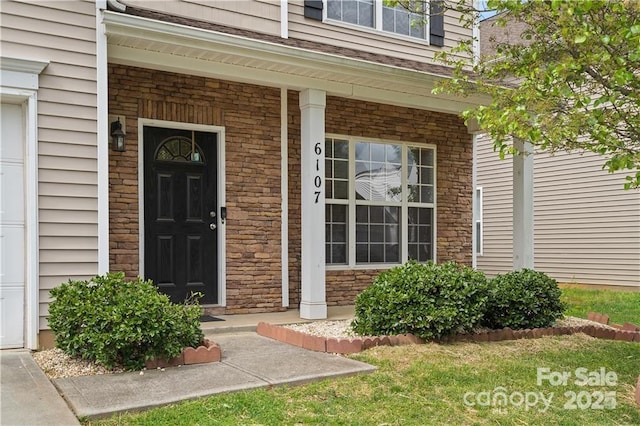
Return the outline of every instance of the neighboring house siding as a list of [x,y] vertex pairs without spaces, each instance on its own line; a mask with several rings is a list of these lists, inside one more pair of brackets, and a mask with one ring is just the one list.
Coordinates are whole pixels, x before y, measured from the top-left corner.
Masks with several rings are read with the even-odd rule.
[[201,20],[223,25],[279,36],[281,31],[280,22],[280,1],[264,0],[220,1],[200,0],[155,1],[143,0],[125,0],[121,2],[127,5],[192,19]]
[[483,134],[478,139],[476,150],[477,186],[483,188],[482,222],[483,226],[483,255],[477,255],[477,268],[492,276],[512,269],[513,256],[512,252],[513,248],[512,188],[513,180],[512,163],[509,158],[500,161],[497,152],[493,151],[491,140]]
[[581,155],[561,152],[554,156],[544,153],[535,155],[535,266],[562,282],[605,285],[620,285],[640,287],[640,190],[623,190],[623,173],[611,174],[602,169],[605,159],[593,153]]
[[391,56],[415,61],[432,62],[434,53],[457,45],[458,40],[472,38],[472,29],[463,27],[459,21],[460,13],[453,11],[447,11],[445,17],[445,47],[430,47],[427,42],[412,38],[399,36],[389,33],[355,25],[326,23],[305,18],[303,1],[289,2],[289,37],[302,40],[317,41],[330,45],[358,50],[366,52]]
[[[623,173],[611,174],[602,169],[604,158],[591,153],[582,155],[562,152],[553,156],[546,153],[537,153],[534,160],[535,252],[535,268],[548,274],[560,282],[599,285],[616,285],[640,288],[640,192],[636,190],[627,191],[623,189]],[[480,138],[477,149],[477,185],[483,187],[484,195],[483,212],[484,234],[484,254],[477,257],[477,267],[490,275],[507,272],[512,269],[512,171],[510,158],[501,161],[493,150],[489,138]]]
[[48,329],[47,317],[50,289],[71,278],[84,278],[97,274],[97,238],[97,102],[95,28],[95,4],[90,1],[62,1],[23,3],[3,0],[0,6],[2,23],[1,48],[3,56],[46,61],[51,62],[40,75],[38,95],[38,156],[39,250],[39,297],[40,329]]

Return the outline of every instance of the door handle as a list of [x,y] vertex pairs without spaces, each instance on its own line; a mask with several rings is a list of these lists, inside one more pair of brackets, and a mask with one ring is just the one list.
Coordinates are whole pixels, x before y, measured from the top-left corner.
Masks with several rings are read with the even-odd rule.
[[210,229],[210,230],[214,231],[217,227],[215,223],[210,223],[209,227]]

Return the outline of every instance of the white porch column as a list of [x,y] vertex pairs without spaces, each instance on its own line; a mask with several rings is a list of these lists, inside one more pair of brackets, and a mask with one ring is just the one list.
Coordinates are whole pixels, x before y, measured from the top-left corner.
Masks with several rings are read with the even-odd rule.
[[533,148],[530,143],[515,139],[514,146],[521,154],[513,157],[513,269],[518,270],[524,268],[534,269],[534,196],[533,192],[534,174],[534,159]]
[[326,92],[320,90],[308,89],[301,92],[299,100],[301,112],[301,218],[302,222],[301,285],[302,289],[300,309],[300,317],[306,319],[323,319],[327,317],[327,311],[325,285],[325,158],[324,148]]

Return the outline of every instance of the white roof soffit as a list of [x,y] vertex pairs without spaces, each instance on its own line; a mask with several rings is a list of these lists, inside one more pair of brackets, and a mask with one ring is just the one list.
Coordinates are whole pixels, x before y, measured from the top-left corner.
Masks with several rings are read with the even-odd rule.
[[430,94],[435,82],[447,77],[424,72],[355,59],[233,35],[140,17],[105,11],[104,16],[108,38],[108,61],[114,63],[276,87],[284,87],[294,90],[312,88],[326,91],[329,95],[456,114],[469,107],[482,103],[487,103],[487,99],[470,97],[464,98]]

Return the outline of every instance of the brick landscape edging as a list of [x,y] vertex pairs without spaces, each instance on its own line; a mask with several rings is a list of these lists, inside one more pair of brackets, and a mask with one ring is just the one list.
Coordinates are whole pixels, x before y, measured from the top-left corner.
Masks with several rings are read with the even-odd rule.
[[181,353],[181,354],[169,360],[158,359],[154,359],[146,361],[145,366],[148,369],[171,367],[182,365],[188,365],[205,363],[218,362],[221,360],[221,349],[219,345],[207,339],[205,339],[202,345],[196,348],[190,347],[186,347]]
[[[260,322],[256,330],[257,334],[296,346],[315,351],[342,354],[348,354],[357,353],[376,346],[397,346],[411,344],[422,344],[426,341],[412,334],[342,339],[338,338],[330,338],[312,335],[281,326]],[[612,329],[589,325],[587,326],[559,327],[553,327],[518,330],[507,328],[472,334],[459,334],[445,337],[439,340],[440,343],[465,342],[487,342],[535,338],[583,333],[595,338],[632,342],[640,343],[640,330]],[[638,326],[631,324],[629,328]]]

